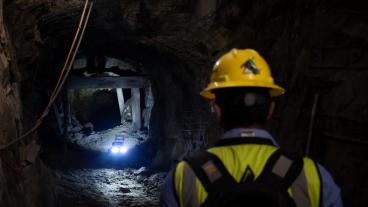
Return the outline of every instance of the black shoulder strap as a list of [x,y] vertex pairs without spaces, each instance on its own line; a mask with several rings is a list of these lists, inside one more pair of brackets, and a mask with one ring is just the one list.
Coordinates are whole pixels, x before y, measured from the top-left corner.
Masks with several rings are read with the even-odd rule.
[[[216,156],[206,151],[197,153],[193,156],[187,157],[184,159],[192,169],[208,193],[212,192],[216,193],[222,191],[222,192],[226,189],[231,189],[238,184],[237,183],[227,170],[220,159]],[[278,149],[270,156],[260,176],[256,180],[256,182],[260,182],[278,188],[283,186],[286,191],[295,180],[300,173],[303,167],[303,163],[302,158]]]
[[290,153],[285,152],[280,149],[278,149],[270,156],[261,174],[258,178],[257,181],[265,183],[272,186],[277,187],[283,186],[287,190],[295,180],[300,173],[303,167],[303,160],[299,157]]
[[224,189],[232,189],[230,188],[238,183],[235,180],[229,173],[225,167],[220,159],[216,156],[206,151],[197,153],[193,156],[187,157],[184,160],[189,164],[200,181],[208,193],[215,193],[220,191],[224,191]]

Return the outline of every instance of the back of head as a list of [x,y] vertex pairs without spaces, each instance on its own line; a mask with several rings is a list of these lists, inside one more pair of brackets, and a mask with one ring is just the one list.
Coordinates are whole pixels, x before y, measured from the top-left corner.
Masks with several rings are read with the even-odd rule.
[[249,127],[256,124],[261,125],[265,124],[268,116],[271,99],[281,95],[286,91],[283,88],[274,83],[270,68],[264,58],[256,51],[252,49],[232,49],[217,60],[212,70],[210,81],[206,88],[200,94],[207,99],[214,100],[221,109],[221,113],[220,118],[224,129],[227,130],[238,127]]
[[223,126],[226,130],[239,127],[248,127],[254,125],[262,125],[266,124],[268,116],[271,99],[269,89],[265,88],[249,87],[236,87],[234,88],[225,88],[214,90],[212,91],[215,95],[215,102],[221,109],[221,114],[220,119]]

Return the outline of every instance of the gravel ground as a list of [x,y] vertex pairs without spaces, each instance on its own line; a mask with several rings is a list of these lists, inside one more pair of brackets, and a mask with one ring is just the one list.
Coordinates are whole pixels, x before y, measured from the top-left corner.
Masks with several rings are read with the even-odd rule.
[[139,169],[132,169],[130,168],[121,170],[111,169],[86,169],[70,170],[66,172],[56,171],[57,179],[57,196],[58,206],[79,207],[114,207],[116,206],[121,207],[144,206],[159,206],[159,192],[158,187],[164,179],[165,173],[152,173],[146,168],[143,167]]

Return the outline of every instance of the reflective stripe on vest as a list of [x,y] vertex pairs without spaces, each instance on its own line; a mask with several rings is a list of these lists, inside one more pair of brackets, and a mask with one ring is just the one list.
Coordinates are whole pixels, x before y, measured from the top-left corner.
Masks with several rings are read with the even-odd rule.
[[318,168],[314,161],[307,157],[303,159],[304,165],[304,171],[307,182],[308,195],[310,199],[310,205],[311,207],[315,207],[322,206],[322,184],[321,182]]
[[[240,182],[246,168],[249,167],[254,174],[255,179],[260,175],[268,159],[277,149],[276,147],[267,145],[245,144],[247,145],[238,145],[222,147],[215,147],[207,150],[220,158],[224,165],[237,182]],[[308,158],[303,158],[304,167],[300,174],[294,182],[288,191],[296,203],[298,207],[318,207],[320,204],[321,186],[317,167],[312,160]],[[192,170],[183,160],[177,166],[175,176],[175,189],[179,199],[180,206],[182,207],[193,206],[194,207],[202,205],[205,201],[207,197],[207,193],[201,183]],[[286,168],[289,165],[287,160],[280,164]],[[283,171],[282,167],[279,169],[272,169],[277,173],[282,173]]]
[[175,173],[175,187],[177,195],[178,195],[180,206],[184,206],[199,207],[199,203],[197,197],[197,188],[193,184],[199,179],[197,179],[195,174],[189,165],[184,162],[180,162],[177,166]]

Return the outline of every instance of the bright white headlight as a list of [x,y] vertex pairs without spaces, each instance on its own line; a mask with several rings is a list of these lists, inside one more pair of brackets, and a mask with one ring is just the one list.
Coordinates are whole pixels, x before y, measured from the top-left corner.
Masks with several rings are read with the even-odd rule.
[[120,147],[120,153],[124,153],[123,154],[127,152],[128,150],[129,149],[125,146],[121,146],[123,147]]
[[120,149],[118,148],[120,147],[114,146],[111,148],[111,152],[115,154],[118,153],[119,153]]

